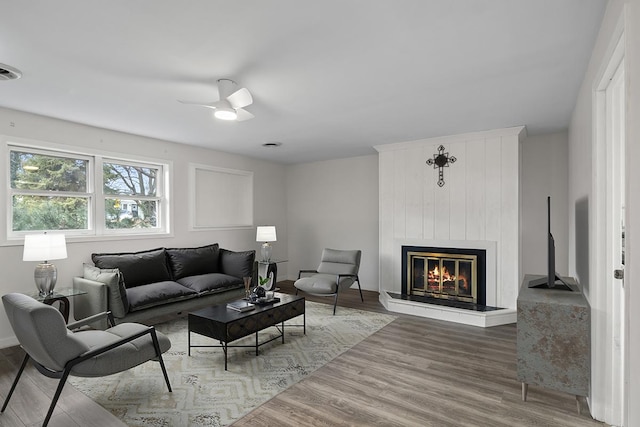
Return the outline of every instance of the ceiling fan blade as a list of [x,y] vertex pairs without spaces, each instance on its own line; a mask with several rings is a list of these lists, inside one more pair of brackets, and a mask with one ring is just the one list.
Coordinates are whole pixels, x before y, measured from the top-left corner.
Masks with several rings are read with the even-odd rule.
[[212,109],[221,108],[230,108],[230,104],[228,101],[224,100],[215,101],[208,103],[192,102],[179,100],[179,102],[188,105],[192,105],[210,108]]
[[236,109],[237,117],[236,121],[243,121],[251,119],[255,117],[253,114],[242,108],[238,108]]
[[253,100],[251,95],[249,91],[245,88],[241,88],[227,97],[227,101],[228,100],[232,107],[236,109],[245,107],[252,104]]
[[210,108],[216,108],[216,105],[215,105],[218,101],[207,103],[195,102],[180,100],[177,101],[183,104],[199,106]]

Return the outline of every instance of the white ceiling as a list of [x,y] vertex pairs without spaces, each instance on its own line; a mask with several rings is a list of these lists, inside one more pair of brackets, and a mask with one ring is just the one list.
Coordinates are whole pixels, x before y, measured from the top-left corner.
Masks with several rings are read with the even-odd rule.
[[[606,4],[605,0],[232,0],[113,0],[98,2],[82,0],[5,0],[0,11],[0,62],[22,70],[22,79],[0,82],[0,106],[106,128],[287,163],[305,162],[374,153],[374,145],[526,124],[529,135],[566,130]],[[215,80],[229,77],[250,90],[255,102],[247,108],[256,118],[241,123],[215,120],[210,109],[180,104],[176,100],[211,101],[216,99]],[[264,148],[263,142],[282,142],[280,148]]]

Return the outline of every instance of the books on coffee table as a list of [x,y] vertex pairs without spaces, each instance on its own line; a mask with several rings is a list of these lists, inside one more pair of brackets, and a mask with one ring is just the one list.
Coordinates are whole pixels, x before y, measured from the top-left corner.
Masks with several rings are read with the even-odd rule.
[[238,300],[227,303],[227,308],[237,311],[242,312],[244,312],[252,310],[255,308],[254,304],[248,301],[242,300]]

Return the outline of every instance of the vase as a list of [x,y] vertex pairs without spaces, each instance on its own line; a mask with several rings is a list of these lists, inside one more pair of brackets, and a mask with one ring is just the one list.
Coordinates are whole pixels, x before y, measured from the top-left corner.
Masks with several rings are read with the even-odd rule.
[[243,277],[244,286],[245,290],[245,300],[250,300],[251,292],[251,282],[252,278],[250,277]]

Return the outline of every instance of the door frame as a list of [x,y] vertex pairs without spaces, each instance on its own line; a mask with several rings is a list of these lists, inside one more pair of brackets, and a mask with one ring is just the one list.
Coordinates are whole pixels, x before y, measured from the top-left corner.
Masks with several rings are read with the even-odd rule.
[[[594,89],[594,131],[595,135],[592,156],[592,169],[594,173],[590,221],[590,229],[592,233],[589,255],[590,299],[592,311],[591,376],[591,393],[589,401],[592,416],[611,425],[623,425],[626,417],[626,394],[625,377],[627,373],[624,330],[625,290],[617,283],[618,289],[612,282],[613,269],[608,261],[610,252],[615,249],[611,245],[612,237],[611,214],[609,210],[613,174],[609,133],[608,112],[606,106],[606,91],[616,72],[622,72],[622,84],[625,85],[624,68],[624,33],[621,29],[603,69]],[[623,137],[621,143],[624,150],[626,143]],[[622,127],[623,136],[625,124],[623,120]],[[624,192],[625,188],[617,189]]]

